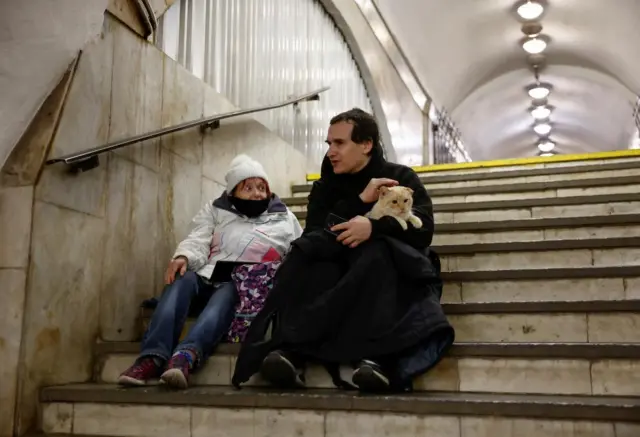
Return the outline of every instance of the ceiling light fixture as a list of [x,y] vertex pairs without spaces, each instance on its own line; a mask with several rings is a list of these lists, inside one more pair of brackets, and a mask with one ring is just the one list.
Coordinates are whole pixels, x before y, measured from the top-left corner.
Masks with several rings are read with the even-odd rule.
[[547,153],[542,153],[538,156],[544,157],[548,157],[553,156],[556,154],[549,152]]
[[531,88],[529,88],[528,93],[528,94],[532,99],[536,100],[540,100],[544,99],[548,97],[550,93],[550,88],[549,86],[540,84],[537,84]]
[[548,135],[551,131],[551,125],[547,123],[542,123],[538,124],[535,124],[533,128],[536,133],[541,136],[543,136]]
[[546,140],[548,141],[543,141],[539,143],[538,144],[537,146],[541,153],[548,153],[554,150],[556,144],[552,141]]
[[549,117],[551,113],[551,111],[547,106],[543,105],[541,106],[537,106],[533,109],[531,111],[531,115],[537,120],[543,120]]
[[524,42],[523,42],[522,46],[525,51],[530,54],[539,54],[543,52],[546,48],[547,44],[544,40],[537,37],[530,37]]
[[533,20],[539,17],[544,12],[544,7],[539,3],[535,1],[527,0],[526,2],[517,8],[517,13],[522,19],[529,20]]

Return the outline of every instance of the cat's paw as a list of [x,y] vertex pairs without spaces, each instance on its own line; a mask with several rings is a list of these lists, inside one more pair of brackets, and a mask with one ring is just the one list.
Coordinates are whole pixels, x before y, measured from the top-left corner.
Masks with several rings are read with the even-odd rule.
[[397,217],[393,217],[395,218],[402,228],[402,229],[406,231],[408,228],[406,221],[401,218]]
[[409,217],[409,221],[413,226],[413,227],[417,229],[422,227],[423,225],[423,224],[420,218],[416,216],[412,215],[413,216]]

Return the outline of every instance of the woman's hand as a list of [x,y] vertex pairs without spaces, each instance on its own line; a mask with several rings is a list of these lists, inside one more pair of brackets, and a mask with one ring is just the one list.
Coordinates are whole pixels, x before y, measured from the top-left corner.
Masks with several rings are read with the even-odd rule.
[[398,181],[392,179],[386,178],[372,178],[369,183],[362,192],[359,196],[363,203],[372,203],[377,201],[380,193],[379,192],[380,187],[384,186],[391,187],[398,185]]
[[187,257],[180,256],[171,260],[169,264],[165,273],[165,283],[168,285],[173,283],[175,279],[176,273],[179,272],[182,277],[186,272],[188,264]]
[[337,241],[351,248],[354,248],[371,237],[372,227],[371,221],[367,218],[362,216],[356,216],[347,222],[341,223],[332,227],[331,230],[335,232],[342,231],[337,237]]

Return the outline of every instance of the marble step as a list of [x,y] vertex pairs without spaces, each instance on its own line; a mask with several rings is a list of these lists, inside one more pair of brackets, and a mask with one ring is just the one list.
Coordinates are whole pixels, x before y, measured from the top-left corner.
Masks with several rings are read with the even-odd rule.
[[[568,179],[563,175],[549,176],[536,178],[530,177],[519,180],[505,179],[494,181],[468,181],[452,183],[433,183],[423,180],[424,185],[434,203],[473,202],[488,200],[503,200],[523,198],[568,197],[587,193],[596,194],[606,194],[635,192],[640,181],[640,167],[622,172],[601,172],[597,175],[586,174],[583,178]],[[306,198],[302,195],[302,187],[307,188],[311,185],[303,185],[295,189],[296,196],[283,199],[288,206],[306,205]],[[311,192],[309,187],[305,193]]]
[[[477,222],[501,220],[514,220],[567,217],[585,217],[620,214],[637,214],[640,210],[640,193],[636,192],[632,193],[546,198],[530,199],[522,198],[507,200],[434,204],[434,216],[436,224],[464,222]],[[305,206],[291,208],[298,219],[306,220],[307,212]]]
[[640,247],[631,245],[636,239],[620,239],[629,242],[630,246],[626,247],[621,245],[609,246],[603,245],[599,247],[589,243],[603,240],[563,240],[568,243],[577,241],[585,244],[581,248],[579,244],[554,245],[547,241],[537,242],[503,243],[451,246],[440,246],[456,252],[439,251],[443,272],[501,271],[512,270],[566,268],[611,267],[640,266]]
[[[635,204],[604,205],[571,206],[560,209],[556,207],[538,208],[534,213],[543,217],[532,217],[534,211],[519,211],[519,215],[527,217],[510,219],[490,211],[451,213],[435,213],[436,222],[434,238],[434,245],[457,244],[461,241],[470,244],[489,242],[530,241],[556,239],[606,238],[640,236],[640,214],[623,212],[635,209]],[[483,221],[477,221],[480,214],[485,216]],[[563,214],[553,218],[553,214]],[[464,219],[469,221],[453,221]],[[640,208],[639,202],[636,208]],[[581,216],[575,214],[586,214]]]
[[[436,188],[451,188],[474,187],[489,185],[506,185],[530,182],[535,183],[553,182],[560,180],[570,181],[574,180],[631,176],[640,174],[640,158],[623,158],[610,161],[606,160],[530,165],[525,166],[497,167],[424,172],[418,174],[422,182],[429,187]],[[311,182],[305,184],[293,185],[292,190],[294,195],[306,195],[310,190]]]
[[[414,386],[415,391],[434,391],[502,393],[571,394],[588,395],[629,396],[640,395],[640,344],[522,343],[461,343],[454,346],[446,358],[427,374],[416,379]],[[139,351],[139,343],[104,343],[97,346],[98,356],[95,379],[99,383],[116,383],[118,375],[134,361]],[[221,344],[206,366],[192,376],[191,385],[231,385],[231,379],[239,344]],[[335,388],[325,370],[317,365],[309,365],[306,374],[308,388]],[[265,386],[258,375],[248,382],[247,386]]]
[[[640,299],[625,300],[509,302],[443,303],[443,308],[456,332],[456,342],[521,343],[640,343]],[[143,309],[141,316],[141,327],[140,338],[148,325],[153,310]],[[188,319],[182,331],[182,338],[194,323],[194,319]]]
[[51,434],[142,436],[164,436],[187,435],[193,437],[217,436],[238,437],[302,436],[307,437],[393,436],[472,437],[636,437],[640,431],[640,397],[627,397],[486,394],[466,393],[414,393],[398,395],[367,395],[331,390],[309,390],[290,392],[246,388],[238,391],[224,387],[197,387],[182,391],[170,391],[157,387],[120,389],[113,385],[78,384],[41,389],[41,430]]
[[597,216],[593,217],[519,220],[509,220],[489,222],[475,222],[444,224],[437,224],[433,238],[433,246],[470,245],[479,245],[499,243],[533,242],[561,240],[598,240],[640,237],[640,215],[629,214],[627,215]]

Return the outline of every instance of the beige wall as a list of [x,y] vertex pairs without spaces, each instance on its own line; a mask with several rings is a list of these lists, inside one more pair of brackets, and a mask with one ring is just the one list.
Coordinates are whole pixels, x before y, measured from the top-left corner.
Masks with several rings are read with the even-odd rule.
[[[428,157],[423,155],[423,114],[382,46],[358,6],[355,0],[320,0],[343,33],[359,66],[369,94],[374,111],[382,124],[381,131],[383,139],[387,144],[387,152],[389,159],[407,165],[420,165],[428,162]],[[393,147],[388,147],[390,142]]]
[[[186,235],[190,220],[203,203],[223,191],[225,169],[236,153],[244,152],[261,161],[272,179],[273,190],[282,195],[289,194],[291,183],[305,180],[305,157],[252,118],[246,117],[223,122],[220,129],[202,134],[197,128],[102,156],[100,168],[70,176],[62,166],[45,167],[35,187],[26,179],[0,188],[0,281],[4,303],[0,307],[0,352],[5,360],[0,368],[0,436],[11,434],[14,402],[17,398],[16,431],[23,432],[34,424],[39,386],[84,381],[91,377],[93,344],[99,339],[129,342],[137,337],[136,320],[140,301],[161,291],[161,273],[177,242]],[[192,119],[235,109],[227,100],[112,18],[106,17],[102,36],[85,46],[77,66],[48,156],[52,157],[88,148],[112,140]]]

